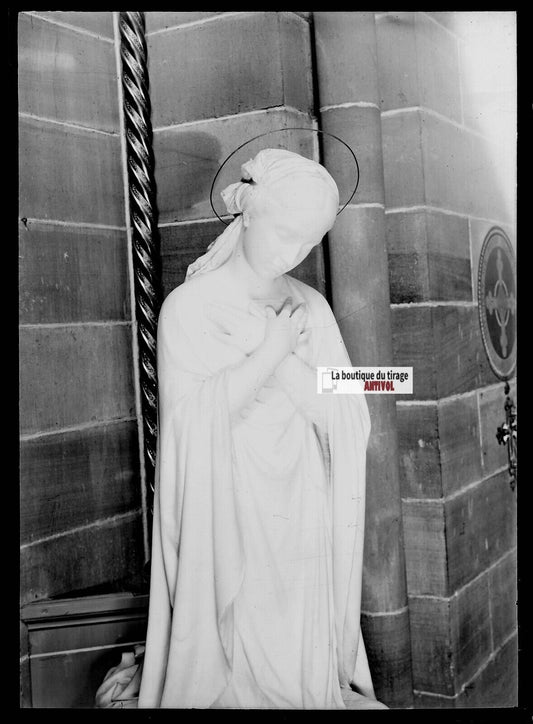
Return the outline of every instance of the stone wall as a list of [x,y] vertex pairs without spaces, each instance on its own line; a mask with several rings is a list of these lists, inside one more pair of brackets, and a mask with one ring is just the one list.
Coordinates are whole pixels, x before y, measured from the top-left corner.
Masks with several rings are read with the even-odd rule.
[[96,587],[139,573],[144,561],[138,440],[132,357],[132,326],[115,44],[112,13],[20,13],[19,18],[19,169],[20,409],[21,603]]
[[482,345],[477,306],[477,267],[484,236],[493,225],[504,229],[514,244],[513,209],[506,203],[509,189],[501,186],[491,141],[477,122],[482,98],[468,76],[465,59],[470,43],[471,24],[463,22],[462,13],[404,13],[380,13],[376,15],[388,250],[395,364],[414,366],[414,395],[397,401],[401,479],[415,696],[416,704],[425,707],[510,706],[516,703],[516,583],[515,496],[508,483],[506,449],[497,445],[496,428],[505,419],[503,387],[490,368]]

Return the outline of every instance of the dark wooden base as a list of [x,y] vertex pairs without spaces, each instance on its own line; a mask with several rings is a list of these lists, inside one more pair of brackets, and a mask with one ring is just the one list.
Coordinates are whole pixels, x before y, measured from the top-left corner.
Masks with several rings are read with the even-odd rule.
[[123,651],[132,650],[135,643],[144,643],[147,623],[148,595],[134,595],[130,593],[115,593],[106,595],[58,600],[49,600],[28,604],[21,609],[23,634],[27,635],[28,659],[24,658],[27,675],[22,677],[22,706],[34,708],[93,708],[96,691],[108,670],[119,663]]

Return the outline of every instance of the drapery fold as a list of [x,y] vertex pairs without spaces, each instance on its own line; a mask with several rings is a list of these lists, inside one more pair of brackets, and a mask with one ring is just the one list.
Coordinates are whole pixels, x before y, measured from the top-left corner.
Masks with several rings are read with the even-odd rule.
[[165,319],[161,325],[158,370],[162,385],[154,509],[149,620],[147,644],[139,702],[139,707],[208,707],[227,683],[231,670],[232,646],[232,602],[238,591],[244,571],[243,554],[233,484],[231,438],[226,379],[229,368],[201,379],[189,341],[174,317],[171,340],[166,336],[168,324]]

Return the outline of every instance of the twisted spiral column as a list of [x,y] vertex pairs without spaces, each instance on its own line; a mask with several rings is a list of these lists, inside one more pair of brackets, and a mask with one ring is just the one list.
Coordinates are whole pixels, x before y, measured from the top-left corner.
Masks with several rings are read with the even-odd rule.
[[137,331],[139,354],[139,369],[143,423],[144,461],[149,511],[153,506],[157,437],[157,384],[156,343],[157,323],[161,300],[160,267],[160,250],[156,218],[156,205],[151,122],[144,12],[120,12],[119,19],[122,71],[123,102],[126,140],[130,214],[132,241]]

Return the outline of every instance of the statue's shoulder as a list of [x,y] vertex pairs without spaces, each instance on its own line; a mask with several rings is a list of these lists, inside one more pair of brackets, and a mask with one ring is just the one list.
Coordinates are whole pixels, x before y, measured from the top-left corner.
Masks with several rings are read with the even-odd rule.
[[290,283],[295,287],[298,292],[305,301],[311,312],[322,313],[322,314],[331,312],[331,309],[327,300],[323,294],[315,288],[289,275],[285,275],[290,278]]
[[209,295],[210,285],[206,283],[206,275],[199,275],[176,287],[168,294],[163,303],[161,309],[162,312],[172,313],[188,311],[191,306],[196,306],[199,301],[204,301]]

